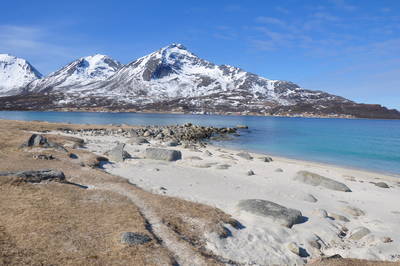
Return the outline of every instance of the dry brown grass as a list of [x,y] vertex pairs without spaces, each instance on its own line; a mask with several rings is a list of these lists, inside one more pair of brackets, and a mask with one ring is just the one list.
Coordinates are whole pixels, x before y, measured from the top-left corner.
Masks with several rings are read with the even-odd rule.
[[323,259],[317,261],[313,263],[309,263],[308,265],[313,266],[393,266],[400,265],[400,263],[398,262],[390,262],[376,261],[372,261],[357,259]]
[[[29,184],[12,177],[0,177],[0,264],[18,265],[25,264],[37,265],[46,264],[63,265],[67,264],[76,265],[82,264],[105,265],[170,265],[174,262],[173,255],[166,247],[154,240],[144,246],[128,247],[120,244],[120,236],[122,232],[129,231],[151,234],[146,226],[146,221],[134,203],[126,197],[106,190],[86,190],[76,186],[52,182],[47,184]],[[51,150],[24,148],[18,148],[31,135],[30,131],[46,131],[66,126],[78,129],[82,126],[32,122],[24,122],[0,120],[0,171],[33,170],[48,168],[57,169],[64,172],[68,181],[83,185],[110,184],[124,186],[147,204],[178,237],[189,244],[193,250],[201,253],[208,265],[220,265],[219,260],[204,250],[203,231],[216,231],[222,235],[226,232],[222,228],[222,223],[233,223],[230,216],[215,208],[174,198],[152,194],[127,183],[127,181],[94,168],[88,167],[95,165],[96,156],[84,150],[70,148],[80,139],[54,135],[45,135],[51,140],[64,145],[69,151],[78,155],[78,159],[70,159],[67,153]],[[57,159],[49,161],[33,159],[34,154],[51,154]]]

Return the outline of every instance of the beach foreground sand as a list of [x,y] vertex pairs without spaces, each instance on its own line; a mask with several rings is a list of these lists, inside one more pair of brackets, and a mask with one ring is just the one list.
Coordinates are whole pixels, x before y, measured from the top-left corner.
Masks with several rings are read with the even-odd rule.
[[[397,229],[400,222],[399,196],[400,188],[399,180],[395,177],[369,172],[282,158],[250,153],[208,145],[204,147],[199,145],[168,147],[161,141],[149,139],[149,143],[137,144],[129,138],[120,136],[97,136],[69,134],[59,131],[60,127],[79,128],[84,126],[28,122],[16,122],[0,120],[0,129],[2,134],[0,171],[5,171],[50,168],[62,170],[69,182],[84,185],[87,189],[55,183],[35,185],[28,184],[16,185],[12,177],[1,177],[2,198],[1,203],[0,234],[3,260],[17,265],[27,253],[36,253],[36,259],[49,263],[69,262],[106,265],[123,263],[122,258],[148,265],[166,265],[178,262],[182,265],[302,265],[306,263],[317,263],[321,265],[367,265],[365,261],[334,259],[327,261],[319,259],[338,254],[342,257],[370,260],[371,265],[379,265],[377,261],[400,261],[400,234]],[[301,216],[293,226],[283,226],[280,221],[240,208],[239,201],[249,199],[266,200],[301,212]],[[67,148],[68,154],[43,148],[23,149],[17,147],[34,132],[39,132]],[[120,234],[125,231],[134,231],[148,234],[154,240],[143,246],[127,247],[119,243]],[[172,149],[182,152],[182,159],[175,161],[146,159],[146,148]],[[100,163],[97,159],[119,143],[126,143],[125,150],[132,156],[120,162],[111,161]],[[333,190],[323,183],[311,185],[304,182],[301,176],[316,175],[340,182],[352,192]],[[47,215],[43,224],[50,223],[54,226],[48,231],[36,224],[50,206],[54,215]],[[40,239],[38,232],[43,239],[37,242],[41,252],[22,240],[28,235]],[[53,154],[58,160],[44,161],[32,158],[39,153]],[[34,199],[40,199],[41,206],[28,205]],[[76,137],[84,139],[85,145],[73,145],[79,142]],[[60,250],[50,252],[50,243]],[[58,202],[53,206],[52,191]],[[4,246],[8,240],[13,245]],[[155,253],[161,254],[154,260]],[[25,216],[20,215],[22,209]],[[95,250],[89,246],[100,248]]]

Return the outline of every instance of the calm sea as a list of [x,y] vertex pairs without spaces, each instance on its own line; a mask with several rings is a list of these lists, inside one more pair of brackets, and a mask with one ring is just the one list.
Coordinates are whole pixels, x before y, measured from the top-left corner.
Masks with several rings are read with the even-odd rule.
[[241,136],[228,141],[216,143],[219,145],[293,158],[297,159],[314,161],[395,174],[400,174],[400,120],[335,119],[291,118],[243,116],[191,115],[167,114],[112,113],[66,112],[8,112],[2,111],[0,115],[1,119],[26,120],[39,120],[53,122],[65,122],[81,124],[117,124],[140,125],[162,125],[181,124],[189,122],[208,126],[231,127],[241,124],[249,126],[249,129],[240,131]]

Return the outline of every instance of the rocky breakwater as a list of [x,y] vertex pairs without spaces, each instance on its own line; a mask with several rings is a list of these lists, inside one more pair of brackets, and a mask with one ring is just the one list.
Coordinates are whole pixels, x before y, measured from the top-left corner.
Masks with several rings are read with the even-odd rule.
[[188,123],[183,125],[161,126],[155,126],[135,127],[129,128],[125,127],[109,128],[87,128],[83,129],[59,128],[58,130],[68,134],[71,134],[85,136],[122,136],[132,138],[141,138],[159,140],[165,142],[176,142],[180,143],[185,142],[199,142],[215,136],[222,137],[222,138],[230,134],[233,134],[237,132],[237,128],[226,128],[208,127],[195,125]]

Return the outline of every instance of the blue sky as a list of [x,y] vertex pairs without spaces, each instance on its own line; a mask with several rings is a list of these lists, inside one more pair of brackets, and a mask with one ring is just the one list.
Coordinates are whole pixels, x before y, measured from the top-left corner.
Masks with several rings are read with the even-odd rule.
[[97,53],[107,54],[125,64],[173,42],[181,43],[198,56],[218,64],[229,64],[272,79],[290,80],[308,89],[318,89],[343,96],[359,102],[377,103],[400,110],[400,0],[338,0],[234,1],[215,0],[189,1],[117,1],[73,1],[14,1],[2,1],[0,21],[0,53],[9,53],[27,59],[44,74],[54,71],[76,58]]

